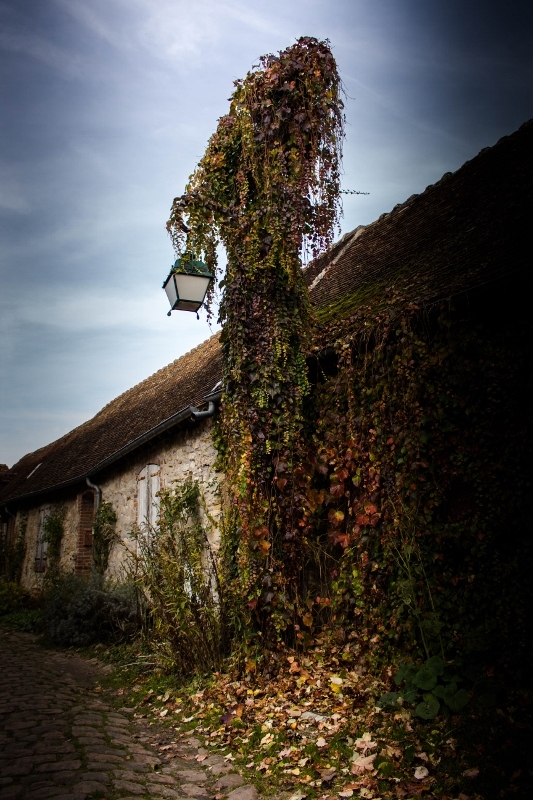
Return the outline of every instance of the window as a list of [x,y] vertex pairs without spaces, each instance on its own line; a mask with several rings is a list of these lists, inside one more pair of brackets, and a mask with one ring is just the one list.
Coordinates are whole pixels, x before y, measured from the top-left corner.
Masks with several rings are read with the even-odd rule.
[[157,494],[160,488],[160,469],[159,465],[153,464],[149,464],[142,469],[137,478],[138,485],[137,500],[137,521],[138,527],[146,532],[154,528],[157,523],[159,515],[159,498]]
[[45,522],[50,513],[51,506],[44,506],[39,510],[39,514],[35,558],[35,572],[45,572],[47,561],[47,556],[48,542],[44,541],[43,537],[45,532],[44,527]]

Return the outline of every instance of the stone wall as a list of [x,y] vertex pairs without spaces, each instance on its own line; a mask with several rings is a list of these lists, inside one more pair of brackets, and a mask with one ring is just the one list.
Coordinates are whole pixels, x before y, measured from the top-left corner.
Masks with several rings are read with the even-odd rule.
[[[212,442],[212,420],[208,419],[190,428],[183,430],[133,455],[127,466],[118,465],[99,484],[102,491],[102,501],[112,503],[117,515],[116,531],[120,540],[111,553],[108,574],[119,579],[123,577],[128,551],[135,551],[136,543],[130,534],[137,522],[139,474],[148,464],[158,464],[161,489],[171,489],[173,481],[182,481],[189,477],[198,481],[209,515],[215,522],[219,522],[221,509],[219,493],[219,481],[221,474],[214,471],[214,464],[217,454]],[[205,516],[205,512],[201,509],[211,545],[216,551],[219,541],[219,526],[211,526]]]
[[[112,503],[117,515],[116,531],[120,540],[112,549],[107,576],[119,579],[124,577],[128,551],[135,550],[136,543],[130,534],[137,522],[139,482],[139,473],[149,464],[158,465],[161,489],[170,489],[174,480],[181,481],[189,477],[198,481],[204,498],[207,512],[216,525],[209,524],[204,509],[200,509],[213,550],[218,549],[219,539],[218,523],[221,510],[219,491],[219,481],[221,474],[214,471],[214,464],[217,454],[212,442],[212,419],[207,419],[191,427],[165,436],[152,445],[146,445],[106,471],[105,476],[92,476],[92,482],[100,486],[102,493],[102,501]],[[28,521],[26,531],[26,553],[22,576],[22,584],[29,589],[38,590],[42,587],[44,573],[35,571],[35,555],[39,522],[39,513],[42,506],[62,504],[66,506],[65,530],[61,551],[60,567],[64,570],[72,573],[79,562],[80,499],[89,488],[80,486],[78,491],[66,491],[50,500],[44,497],[36,504],[28,509]],[[17,514],[17,525],[21,526],[21,510]]]
[[[26,531],[26,550],[21,579],[22,585],[31,590],[37,591],[41,589],[45,573],[35,571],[35,557],[39,524],[40,509],[44,506],[56,506],[60,504],[65,506],[66,512],[64,527],[65,533],[63,538],[59,565],[62,570],[69,572],[74,571],[77,549],[78,513],[78,497],[76,493],[66,493],[58,502],[57,498],[53,503],[44,499],[38,504],[26,509],[28,515]],[[23,524],[23,513],[20,509],[17,513],[16,526],[19,530]]]

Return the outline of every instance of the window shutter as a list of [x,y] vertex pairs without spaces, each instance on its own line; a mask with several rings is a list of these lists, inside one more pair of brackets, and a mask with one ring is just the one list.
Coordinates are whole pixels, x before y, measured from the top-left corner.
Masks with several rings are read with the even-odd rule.
[[158,522],[159,514],[159,498],[157,494],[160,488],[160,469],[159,465],[153,464],[149,464],[142,469],[138,476],[137,517],[137,521],[138,527],[146,533],[153,529]]
[[159,518],[159,498],[157,494],[160,488],[160,468],[155,465],[148,465],[147,486],[148,517],[151,528],[155,527]]
[[137,511],[137,523],[139,528],[143,528],[145,526],[147,517],[147,475],[148,467],[146,467],[138,474]]
[[43,541],[44,531],[44,523],[50,512],[51,506],[44,506],[39,511],[39,516],[35,558],[35,572],[41,572],[45,571],[47,562],[47,557],[48,541]]

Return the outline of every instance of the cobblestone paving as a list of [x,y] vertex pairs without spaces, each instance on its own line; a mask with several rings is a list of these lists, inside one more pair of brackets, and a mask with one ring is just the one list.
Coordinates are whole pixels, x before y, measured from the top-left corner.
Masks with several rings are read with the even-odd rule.
[[243,777],[231,771],[221,755],[209,755],[200,764],[195,760],[198,753],[206,754],[196,739],[164,745],[164,753],[156,751],[157,734],[132,717],[131,711],[119,713],[89,689],[94,685],[96,665],[67,653],[50,652],[37,645],[30,635],[0,629],[0,799],[15,798],[22,800],[82,800],[92,798],[131,800],[170,798],[206,800],[215,796],[232,800],[259,800],[255,787],[244,785]]

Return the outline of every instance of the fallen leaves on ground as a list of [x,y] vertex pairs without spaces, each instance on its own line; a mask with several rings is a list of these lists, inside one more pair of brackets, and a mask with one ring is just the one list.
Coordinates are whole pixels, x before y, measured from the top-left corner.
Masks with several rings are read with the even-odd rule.
[[203,765],[212,753],[221,753],[227,762],[246,771],[265,793],[282,792],[296,800],[345,800],[362,798],[400,800],[412,797],[459,797],[463,789],[471,796],[480,772],[472,755],[461,751],[456,733],[458,720],[435,719],[429,724],[414,717],[407,705],[387,712],[375,706],[376,699],[391,686],[394,668],[382,672],[379,679],[366,670],[356,657],[357,647],[349,640],[340,644],[317,640],[312,650],[279,658],[270,675],[262,675],[259,669],[248,669],[244,675],[218,673],[199,687],[199,681],[181,689],[152,691],[139,680],[133,687],[138,695],[135,708],[138,716],[152,715],[159,725],[168,724],[178,737],[194,734],[204,751],[193,758]]

